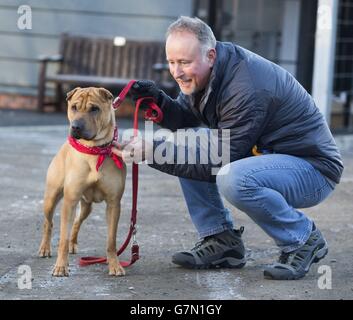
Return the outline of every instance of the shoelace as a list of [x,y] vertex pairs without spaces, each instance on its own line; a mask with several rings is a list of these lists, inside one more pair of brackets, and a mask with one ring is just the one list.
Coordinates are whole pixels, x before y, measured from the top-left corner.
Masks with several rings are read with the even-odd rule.
[[[195,246],[191,249],[191,251],[195,251],[197,250],[206,242],[211,238],[213,238],[215,241],[225,245],[240,245],[240,240],[236,238],[232,239],[233,244],[228,242],[231,240],[229,238],[228,241],[225,239],[218,239],[217,236],[209,236],[207,237],[206,237],[197,242],[196,242]],[[241,234],[240,232],[240,234],[239,237]]]
[[290,253],[288,253],[282,252],[278,260],[278,262],[282,264],[286,264],[288,261],[288,260]]
[[192,251],[196,251],[198,249],[207,241],[208,237],[204,237],[206,238],[199,240],[201,241],[196,242],[195,246],[190,250]]
[[236,230],[232,231],[237,235],[237,237],[227,238],[227,237],[224,239],[217,238],[217,236],[208,236],[204,238],[197,242],[196,242],[195,246],[190,250],[192,251],[196,251],[201,247],[211,238],[213,238],[215,241],[220,243],[224,245],[235,246],[239,246],[241,243],[241,236],[244,231],[244,227],[242,226],[238,229],[240,230]]

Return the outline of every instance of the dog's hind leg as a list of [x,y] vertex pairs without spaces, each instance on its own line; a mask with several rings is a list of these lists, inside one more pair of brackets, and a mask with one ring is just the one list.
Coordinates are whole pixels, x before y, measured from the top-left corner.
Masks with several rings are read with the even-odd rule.
[[44,198],[44,215],[43,232],[42,239],[38,253],[40,257],[51,257],[51,236],[53,225],[52,221],[55,208],[57,204],[63,195],[63,190],[59,188],[54,189],[50,188],[47,188]]
[[78,249],[78,235],[81,225],[91,212],[92,208],[92,203],[88,203],[83,199],[81,199],[80,204],[80,212],[78,216],[77,216],[75,220],[71,231],[71,235],[69,245],[69,253],[76,254]]

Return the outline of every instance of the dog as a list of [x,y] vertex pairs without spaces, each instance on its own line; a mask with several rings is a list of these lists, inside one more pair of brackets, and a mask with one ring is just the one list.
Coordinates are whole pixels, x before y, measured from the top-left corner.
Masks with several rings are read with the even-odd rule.
[[[39,257],[51,257],[51,237],[53,225],[52,221],[55,208],[59,200],[63,198],[60,223],[60,238],[56,263],[52,272],[53,276],[68,276],[68,253],[77,254],[77,242],[78,234],[81,224],[90,214],[93,202],[106,202],[106,217],[108,226],[107,253],[107,259],[109,271],[109,275],[122,276],[125,272],[116,255],[116,241],[118,222],[120,215],[120,202],[125,188],[126,170],[125,164],[118,168],[112,158],[106,157],[98,170],[97,165],[98,155],[86,154],[78,151],[67,141],[52,160],[47,171],[46,186],[44,197],[44,214],[43,235],[39,251]],[[67,113],[70,124],[70,137],[85,147],[92,148],[110,145],[114,139],[116,123],[114,110],[112,106],[113,95],[107,89],[94,87],[84,88],[77,87],[67,94],[68,109]],[[74,215],[78,204],[80,204],[80,212],[74,221]],[[71,228],[71,236],[69,232]]]

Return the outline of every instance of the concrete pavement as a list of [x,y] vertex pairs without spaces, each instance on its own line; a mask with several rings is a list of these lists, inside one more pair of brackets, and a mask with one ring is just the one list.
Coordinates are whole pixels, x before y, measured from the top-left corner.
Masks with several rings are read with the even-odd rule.
[[[43,222],[42,203],[46,170],[51,159],[65,139],[67,132],[65,115],[60,114],[50,117],[31,113],[9,112],[0,111],[0,299],[109,299],[124,300],[147,299],[157,300],[172,299],[190,300],[197,299],[353,299],[353,218],[353,165],[352,138],[343,136],[337,138],[344,151],[345,170],[342,182],[331,197],[318,206],[304,211],[313,218],[329,242],[329,254],[318,266],[314,264],[306,278],[296,281],[270,281],[263,278],[263,267],[277,258],[278,250],[273,241],[243,213],[233,209],[236,224],[245,226],[244,240],[247,248],[248,262],[245,268],[238,270],[229,269],[196,271],[182,269],[172,264],[170,257],[177,250],[190,248],[198,239],[188,215],[177,178],[163,174],[146,166],[140,166],[140,178],[138,223],[139,227],[138,236],[141,258],[135,265],[126,269],[127,276],[117,278],[108,276],[106,265],[78,267],[77,257],[89,255],[105,255],[106,228],[103,204],[95,205],[92,214],[83,225],[79,237],[79,254],[70,258],[70,278],[55,278],[50,275],[55,262],[58,241],[60,205],[56,210],[52,243],[54,256],[50,259],[37,257]],[[127,185],[122,204],[122,214],[118,234],[119,245],[125,238],[129,223],[131,204],[131,167],[129,167]],[[24,274],[29,266],[32,276],[31,289],[20,289]],[[121,121],[120,126],[128,126],[131,121]],[[129,254],[123,254],[125,259],[129,258]]]

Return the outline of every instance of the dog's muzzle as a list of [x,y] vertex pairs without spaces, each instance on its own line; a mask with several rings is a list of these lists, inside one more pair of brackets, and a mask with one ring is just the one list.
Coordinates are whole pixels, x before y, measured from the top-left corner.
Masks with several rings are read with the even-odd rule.
[[84,120],[80,119],[78,120],[74,120],[71,124],[70,133],[72,137],[76,139],[80,139],[82,138],[87,140],[91,140],[93,138],[91,134],[85,130],[85,124]]

